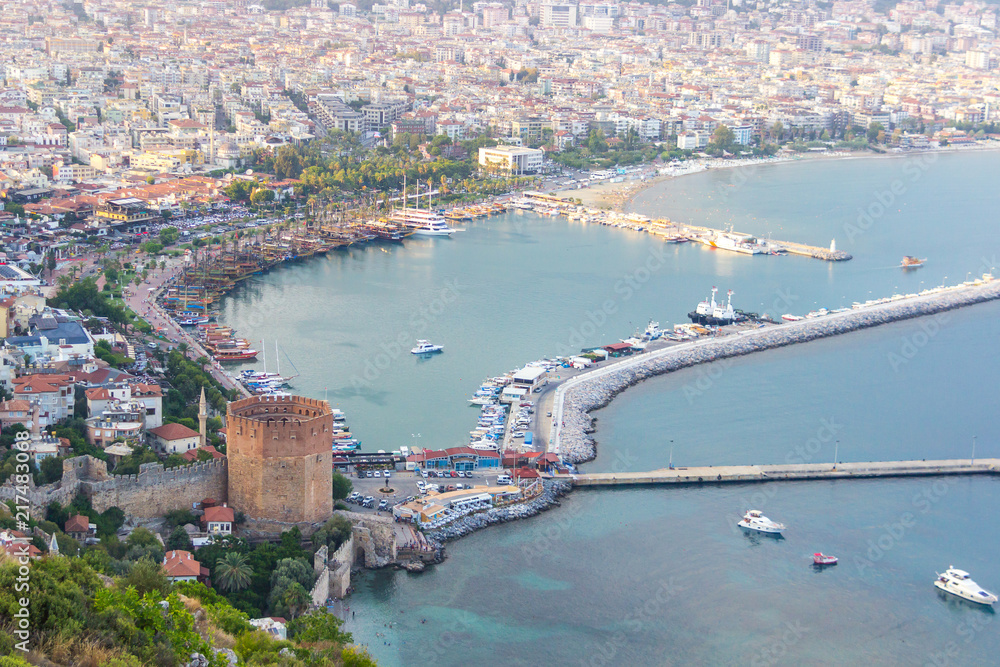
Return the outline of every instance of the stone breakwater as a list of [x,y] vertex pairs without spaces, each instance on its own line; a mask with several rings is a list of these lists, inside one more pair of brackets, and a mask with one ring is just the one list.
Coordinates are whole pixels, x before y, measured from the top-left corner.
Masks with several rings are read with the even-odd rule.
[[[594,459],[596,452],[596,441],[591,435],[594,431],[594,420],[589,413],[609,404],[616,395],[628,388],[649,378],[700,364],[814,340],[908,319],[928,316],[959,308],[1000,298],[1000,281],[992,280],[981,285],[951,288],[945,291],[852,310],[846,312],[704,340],[660,350],[599,369],[574,379],[556,397],[555,414],[559,415],[560,399],[562,424],[549,448],[569,462],[581,463]],[[932,337],[944,322],[931,320],[913,335],[911,343],[920,346],[917,338]]]
[[568,481],[543,480],[543,492],[529,501],[492,509],[463,517],[441,528],[426,535],[428,539],[438,544],[461,537],[494,524],[503,523],[534,516],[560,503],[558,498],[568,493],[573,487]]

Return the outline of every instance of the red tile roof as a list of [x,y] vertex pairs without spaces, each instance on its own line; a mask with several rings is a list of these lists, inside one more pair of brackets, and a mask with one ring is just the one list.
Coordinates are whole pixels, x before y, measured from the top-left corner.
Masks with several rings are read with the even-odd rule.
[[65,527],[65,533],[78,532],[89,532],[89,517],[82,515],[75,515],[66,520]]
[[203,517],[203,523],[220,522],[229,522],[231,523],[235,521],[235,514],[233,509],[229,507],[222,507],[218,506],[205,509]]
[[168,551],[165,556],[164,567],[167,577],[198,577],[201,573],[201,564],[195,560],[190,552],[182,550]]
[[171,441],[200,436],[200,433],[181,424],[175,423],[171,423],[149,430],[148,432],[164,440]]

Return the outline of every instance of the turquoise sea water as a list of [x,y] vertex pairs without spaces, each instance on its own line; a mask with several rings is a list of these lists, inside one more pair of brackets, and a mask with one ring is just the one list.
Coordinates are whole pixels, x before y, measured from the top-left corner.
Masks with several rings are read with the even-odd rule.
[[[836,265],[799,257],[749,257],[693,246],[666,246],[631,232],[515,213],[478,223],[451,239],[409,240],[401,245],[352,249],[270,272],[238,290],[224,302],[223,319],[252,339],[267,339],[269,370],[274,368],[273,339],[280,341],[282,372],[296,364],[296,391],[342,406],[366,450],[462,444],[475,419],[465,400],[481,380],[537,358],[624,337],[651,318],[678,323],[711,288],[733,289],[735,306],[781,316],[959,281],[998,264],[997,195],[992,185],[1000,154],[943,155],[926,164],[912,158],[829,161],[700,174],[661,184],[635,199],[639,212],[820,245],[833,239],[856,258]],[[782,486],[577,492],[542,518],[496,527],[450,545],[448,563],[419,576],[384,571],[360,578],[349,627],[383,664],[481,664],[498,658],[513,664],[858,664],[984,664],[999,648],[993,616],[937,597],[932,577],[950,564],[970,570],[982,585],[1000,589],[995,481],[982,479],[807,483]],[[598,456],[590,470],[664,467],[673,448],[675,465],[778,462],[797,456],[831,460],[836,442],[841,460],[966,456],[976,435],[979,456],[1000,456],[997,450],[998,305],[984,305],[953,313],[930,332],[916,320],[661,377],[630,390],[599,413]],[[784,541],[752,540],[733,531],[730,524],[751,503],[791,526]],[[422,362],[407,352],[418,336],[445,345],[445,353]],[[817,549],[840,555],[841,565],[815,573],[806,557]],[[904,253],[929,258],[926,267],[905,274],[896,267]]]

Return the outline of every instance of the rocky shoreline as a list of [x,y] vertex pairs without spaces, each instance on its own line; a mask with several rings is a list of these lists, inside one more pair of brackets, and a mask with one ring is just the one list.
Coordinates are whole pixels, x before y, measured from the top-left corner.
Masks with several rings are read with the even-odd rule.
[[489,526],[534,516],[559,504],[559,498],[567,494],[572,488],[571,484],[563,481],[543,480],[543,492],[532,500],[469,515],[461,518],[452,523],[437,530],[426,534],[427,539],[441,546],[441,559],[443,560],[443,544]]
[[[962,287],[931,295],[917,297],[784,325],[749,331],[745,334],[732,334],[690,347],[669,348],[650,353],[646,359],[641,359],[616,371],[606,372],[595,371],[593,379],[582,377],[581,381],[565,390],[558,450],[565,461],[578,464],[593,460],[596,455],[596,440],[591,436],[594,432],[594,419],[590,413],[609,404],[615,396],[630,387],[652,377],[704,363],[742,356],[765,350],[777,348],[914,318],[918,318],[1000,298],[1000,281],[995,280],[978,286]],[[913,336],[932,337],[944,322],[930,321]]]

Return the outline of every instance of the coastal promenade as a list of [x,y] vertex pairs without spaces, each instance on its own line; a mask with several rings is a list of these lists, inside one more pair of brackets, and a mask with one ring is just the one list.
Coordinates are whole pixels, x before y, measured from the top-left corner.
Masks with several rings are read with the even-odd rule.
[[[546,440],[547,451],[558,453],[565,462],[581,463],[595,458],[595,442],[591,436],[593,421],[589,413],[610,403],[615,396],[634,384],[658,375],[721,359],[735,357],[913,318],[918,318],[1000,298],[1000,282],[990,277],[952,287],[938,288],[922,295],[894,298],[884,303],[863,306],[818,317],[694,341],[631,357],[572,378],[557,387],[553,395],[551,432]],[[942,323],[930,318],[920,324],[924,336],[933,336]]]
[[553,475],[552,479],[570,482],[575,487],[720,483],[741,483],[812,480],[985,474],[1000,475],[1000,459],[925,460],[873,462],[782,464],[767,465],[680,467],[641,472],[596,473],[564,475]]

